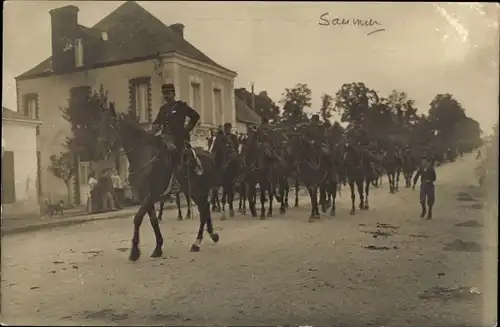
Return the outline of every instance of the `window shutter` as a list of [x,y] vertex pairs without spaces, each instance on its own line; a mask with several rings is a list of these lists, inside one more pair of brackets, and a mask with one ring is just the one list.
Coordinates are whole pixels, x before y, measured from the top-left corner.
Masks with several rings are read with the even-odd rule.
[[[38,121],[40,119],[39,104],[39,98],[37,94],[35,97],[35,117]],[[40,128],[39,124],[36,128],[36,135],[39,135],[40,133]]]
[[135,97],[136,99],[135,92],[135,85],[133,81],[134,80],[129,80],[129,113],[135,116],[136,116],[136,108]]
[[152,106],[152,93],[151,84],[151,80],[148,80],[147,87],[147,118],[149,123],[152,123],[153,119]]

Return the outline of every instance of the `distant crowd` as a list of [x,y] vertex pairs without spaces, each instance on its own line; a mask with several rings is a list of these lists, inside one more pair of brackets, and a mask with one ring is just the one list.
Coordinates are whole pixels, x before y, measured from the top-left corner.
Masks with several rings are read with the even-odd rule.
[[125,205],[126,199],[133,197],[126,194],[132,191],[128,183],[124,183],[115,169],[102,169],[96,176],[96,172],[91,172],[89,178],[88,185],[86,209],[88,213],[97,213],[120,210]]

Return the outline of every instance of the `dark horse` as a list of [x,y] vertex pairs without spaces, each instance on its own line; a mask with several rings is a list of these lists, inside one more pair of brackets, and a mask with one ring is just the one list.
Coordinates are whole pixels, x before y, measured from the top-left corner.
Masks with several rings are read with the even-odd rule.
[[[134,231],[131,250],[129,259],[134,262],[140,258],[139,241],[139,232],[142,221],[146,213],[149,215],[156,239],[156,246],[151,257],[160,257],[162,253],[163,239],[156,214],[154,204],[162,199],[163,195],[168,188],[171,175],[173,169],[172,162],[172,147],[161,152],[168,152],[168,160],[162,157],[159,148],[165,146],[160,139],[143,130],[132,116],[124,115],[117,116],[113,108],[111,108],[112,120],[110,124],[102,124],[108,126],[112,126],[117,140],[123,148],[130,164],[129,179],[132,186],[136,189],[141,200],[140,208],[134,217]],[[204,228],[207,224],[207,230],[213,242],[218,242],[219,236],[213,229],[212,220],[208,202],[208,194],[211,186],[218,182],[219,175],[213,157],[205,151],[197,152],[205,173],[200,176],[190,173],[190,169],[184,165],[179,172],[179,180],[181,192],[188,194],[197,206],[200,214],[200,225],[196,239],[191,248],[191,252],[198,252],[203,238]]]
[[312,222],[320,217],[318,201],[318,191],[320,186],[327,180],[329,171],[329,163],[322,152],[315,144],[314,140],[310,140],[301,130],[295,130],[293,139],[294,147],[293,153],[296,154],[296,161],[300,178],[305,185],[310,196],[311,204],[311,211],[308,222]]
[[[350,187],[352,204],[350,214],[354,215],[356,211],[355,204],[355,191],[354,186],[356,185],[360,199],[359,208],[361,210],[369,210],[369,203],[368,199],[369,195],[369,186],[374,178],[370,160],[364,150],[347,142],[344,147],[343,164],[343,169]],[[363,185],[365,185],[365,190],[363,190]]]
[[257,138],[257,132],[250,130],[246,141],[242,148],[242,157],[245,174],[244,180],[248,188],[249,209],[253,217],[257,217],[256,204],[256,184],[260,185],[260,192],[261,212],[260,219],[266,219],[265,205],[266,199],[266,190],[269,195],[269,205],[267,217],[271,217],[273,213],[273,206],[274,192],[277,184],[277,178],[274,173],[274,165],[270,145],[266,143],[261,143]]
[[[226,202],[228,204],[230,217],[234,217],[234,209],[233,205],[235,192],[235,185],[241,169],[241,162],[239,154],[236,149],[234,149],[230,139],[224,134],[220,135],[213,141],[212,154],[215,158],[216,165],[220,168],[222,172],[220,180],[222,189],[222,196],[220,201],[222,205],[222,213],[221,220],[226,220],[225,209]],[[218,187],[212,188],[212,203],[216,203],[214,197],[218,197]]]

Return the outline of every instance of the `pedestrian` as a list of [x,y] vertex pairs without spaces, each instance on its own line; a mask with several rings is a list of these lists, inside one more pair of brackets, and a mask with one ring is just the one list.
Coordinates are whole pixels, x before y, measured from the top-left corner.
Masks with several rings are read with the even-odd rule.
[[121,209],[122,207],[124,195],[124,191],[123,184],[121,178],[117,173],[116,169],[112,169],[111,172],[111,178],[113,185],[114,189],[114,193],[113,193],[115,204],[118,209]]
[[427,219],[432,219],[432,209],[435,202],[435,188],[434,183],[436,180],[436,173],[430,162],[426,156],[421,159],[421,167],[417,172],[414,178],[413,185],[413,191],[420,176],[421,180],[420,191],[420,202],[422,210],[420,217],[423,218],[427,214]]
[[95,190],[97,183],[97,179],[95,178],[95,174],[96,173],[92,172],[89,175],[89,179],[87,183],[88,184],[87,195],[87,199],[86,208],[88,213],[93,213],[93,210],[95,210],[95,204],[94,206],[95,200]]

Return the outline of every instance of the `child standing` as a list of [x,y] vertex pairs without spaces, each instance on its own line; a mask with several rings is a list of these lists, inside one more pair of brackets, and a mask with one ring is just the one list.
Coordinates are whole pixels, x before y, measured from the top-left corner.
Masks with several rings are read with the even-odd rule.
[[[422,209],[420,217],[423,218],[427,214],[427,219],[432,219],[432,209],[435,202],[435,188],[434,183],[436,179],[436,174],[434,169],[427,158],[425,156],[421,161],[421,166],[414,178],[413,185],[413,190],[420,176],[421,177],[420,194],[420,202]],[[426,205],[427,201],[428,211]]]

